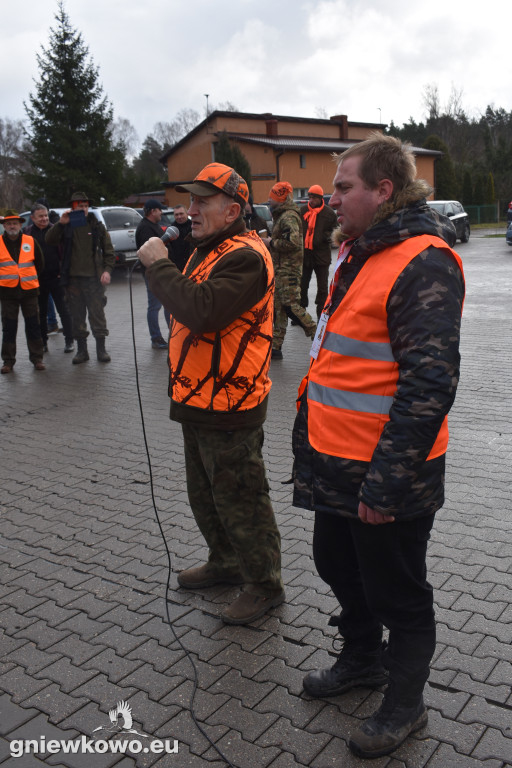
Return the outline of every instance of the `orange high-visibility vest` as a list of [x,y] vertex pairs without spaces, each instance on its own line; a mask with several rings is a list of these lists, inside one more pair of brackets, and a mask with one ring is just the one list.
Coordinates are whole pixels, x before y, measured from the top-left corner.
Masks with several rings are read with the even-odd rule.
[[[433,236],[421,235],[371,255],[353,282],[339,306],[329,319],[321,348],[316,360],[312,361],[308,376],[308,428],[310,444],[319,452],[345,458],[369,462],[378,443],[394,399],[398,379],[399,367],[393,356],[388,332],[386,304],[390,293],[397,279],[408,263],[429,246],[444,250],[453,257],[463,273],[461,258],[442,240]],[[428,458],[432,459],[445,453],[448,445],[448,428],[446,416]]]
[[24,234],[22,237],[18,264],[13,260],[4,242],[2,237],[0,237],[0,287],[13,288],[20,284],[23,289],[27,290],[40,287],[35,266],[34,255],[34,241],[32,237]]
[[217,248],[213,249],[188,277],[196,283],[204,282],[221,259],[238,249],[250,247],[261,255],[267,269],[267,289],[261,300],[227,327],[217,332],[196,334],[175,319],[171,318],[169,348],[170,394],[173,401],[207,410],[222,411],[244,411],[254,408],[265,399],[271,387],[271,381],[268,375],[271,353],[273,326],[274,271],[270,254],[262,241],[255,232],[247,232],[223,241]]

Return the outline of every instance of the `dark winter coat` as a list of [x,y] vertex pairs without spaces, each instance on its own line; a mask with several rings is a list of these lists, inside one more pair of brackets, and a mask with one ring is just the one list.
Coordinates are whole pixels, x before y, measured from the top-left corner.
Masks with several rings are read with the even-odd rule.
[[46,234],[51,228],[51,223],[43,229],[39,228],[34,223],[25,228],[25,234],[31,235],[39,245],[44,255],[44,270],[39,276],[40,284],[54,280],[60,276],[61,249],[57,246],[47,244],[45,238]]
[[[324,203],[324,205],[317,215],[313,239],[313,249],[306,249],[304,246],[304,265],[310,267],[331,265],[332,245],[331,240],[333,231],[337,224],[337,217],[334,210]],[[304,219],[304,214],[308,212],[308,205],[304,205],[300,210],[303,223],[303,234],[305,239],[308,227],[308,222]]]
[[49,246],[62,244],[61,284],[66,286],[70,277],[95,277],[99,280],[104,271],[111,273],[115,265],[115,253],[110,237],[105,227],[92,212],[88,212],[86,221],[86,225],[74,228],[69,224],[64,225],[60,221],[51,227],[46,235],[46,242]]
[[[399,367],[399,379],[388,421],[370,463],[322,454],[314,450],[308,441],[307,404],[304,394],[293,431],[294,467],[294,506],[346,516],[356,516],[360,500],[370,508],[403,520],[436,512],[444,502],[445,456],[426,461],[441,425],[454,400],[459,376],[459,338],[464,286],[463,277],[455,260],[443,250],[429,247],[413,259],[398,277],[387,302],[388,326],[392,350]],[[351,250],[352,262],[342,264],[340,279],[333,295],[331,313],[340,304],[359,271],[373,253],[420,234],[430,234],[440,237],[452,247],[455,241],[455,231],[450,221],[413,196],[406,205],[375,224],[354,243]]]

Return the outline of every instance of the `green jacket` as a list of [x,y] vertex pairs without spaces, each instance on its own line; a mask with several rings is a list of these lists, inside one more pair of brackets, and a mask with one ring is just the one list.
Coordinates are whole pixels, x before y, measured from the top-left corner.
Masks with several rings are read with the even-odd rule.
[[74,228],[70,224],[64,225],[58,222],[48,231],[45,238],[48,245],[62,245],[63,251],[61,274],[61,284],[66,285],[70,277],[95,277],[100,278],[103,272],[111,273],[115,265],[115,254],[110,236],[102,223],[98,221],[94,214],[89,211],[86,225]]

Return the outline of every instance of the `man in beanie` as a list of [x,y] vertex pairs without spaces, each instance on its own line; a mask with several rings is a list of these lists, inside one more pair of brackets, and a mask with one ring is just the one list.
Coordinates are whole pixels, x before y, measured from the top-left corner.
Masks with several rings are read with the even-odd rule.
[[331,239],[332,233],[338,222],[334,210],[324,203],[323,192],[321,185],[312,185],[308,191],[308,204],[301,207],[301,214],[303,222],[304,250],[301,285],[301,306],[306,308],[308,304],[308,290],[312,274],[315,273],[317,284],[317,291],[315,301],[317,318],[320,317],[328,292],[328,278],[332,252]]
[[24,220],[13,210],[8,210],[2,220],[5,231],[0,238],[0,299],[3,334],[1,351],[3,362],[1,374],[11,373],[16,360],[16,341],[19,310],[21,309],[25,322],[25,328],[29,357],[36,370],[44,370],[43,357],[43,343],[40,330],[38,301],[39,287],[38,275],[44,270],[44,258],[39,246],[32,237],[21,232],[21,227]]
[[189,503],[210,551],[206,564],[180,572],[177,582],[185,589],[200,589],[220,584],[244,584],[244,590],[220,615],[227,624],[248,624],[285,600],[281,574],[280,538],[271,503],[262,454],[263,428],[271,384],[268,374],[271,353],[274,281],[272,261],[267,249],[255,232],[247,232],[242,216],[249,194],[246,182],[229,166],[211,162],[190,183],[176,187],[177,191],[191,193],[190,214],[194,251],[182,273],[167,256],[167,251],[160,238],[150,238],[138,252],[145,267],[149,287],[171,314],[169,352],[171,419],[182,423]]
[[282,347],[289,319],[303,328],[306,336],[313,338],[316,330],[315,322],[300,303],[300,288],[303,254],[302,222],[299,209],[294,203],[292,198],[293,188],[288,182],[279,182],[270,189],[268,203],[274,220],[272,237],[263,240],[269,245],[274,264],[276,285],[275,292],[275,311],[272,358],[283,359]]
[[89,206],[92,202],[84,192],[75,192],[71,199],[71,209],[64,212],[57,223],[47,232],[46,241],[48,245],[62,245],[63,253],[61,272],[61,284],[65,287],[68,306],[72,319],[73,335],[77,342],[78,351],[72,360],[73,364],[79,364],[89,360],[87,345],[88,330],[86,322],[87,314],[92,333],[96,340],[97,359],[101,362],[110,362],[110,357],[105,349],[105,339],[108,333],[104,308],[106,302],[105,289],[111,280],[111,274],[115,264],[115,254],[110,237],[104,226],[89,210]]

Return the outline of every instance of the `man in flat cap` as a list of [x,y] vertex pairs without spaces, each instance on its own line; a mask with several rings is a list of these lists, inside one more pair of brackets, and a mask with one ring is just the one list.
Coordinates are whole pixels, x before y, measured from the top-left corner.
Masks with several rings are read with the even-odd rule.
[[21,309],[25,322],[25,328],[29,357],[36,370],[44,370],[43,357],[43,343],[40,330],[38,301],[39,287],[38,275],[44,270],[44,258],[39,246],[32,237],[21,232],[21,227],[24,220],[15,210],[8,210],[3,218],[4,233],[0,238],[0,298],[3,334],[1,351],[3,362],[1,374],[11,373],[16,360],[16,341],[19,310]]
[[109,234],[103,224],[88,209],[92,202],[84,192],[75,192],[70,200],[71,210],[65,211],[46,235],[48,245],[62,245],[63,251],[61,274],[61,284],[65,287],[68,306],[72,319],[73,335],[77,342],[77,354],[73,357],[72,364],[79,364],[89,360],[87,345],[88,330],[86,322],[87,314],[92,333],[96,341],[97,360],[108,363],[111,359],[105,348],[105,340],[108,332],[104,308],[106,302],[105,289],[111,280],[111,274],[115,264],[115,254]]
[[183,274],[167,256],[167,250],[159,237],[149,239],[138,252],[145,267],[149,287],[171,314],[169,351],[171,418],[182,423],[188,494],[193,514],[210,550],[207,563],[181,572],[177,581],[185,589],[200,589],[219,584],[244,584],[244,590],[220,615],[228,624],[248,624],[285,600],[281,575],[280,538],[271,503],[262,454],[263,428],[271,384],[268,373],[271,354],[274,280],[271,256],[256,232],[247,232],[242,215],[249,195],[247,184],[231,167],[211,162],[195,177],[194,182],[175,188],[191,194],[190,217],[195,248]]

